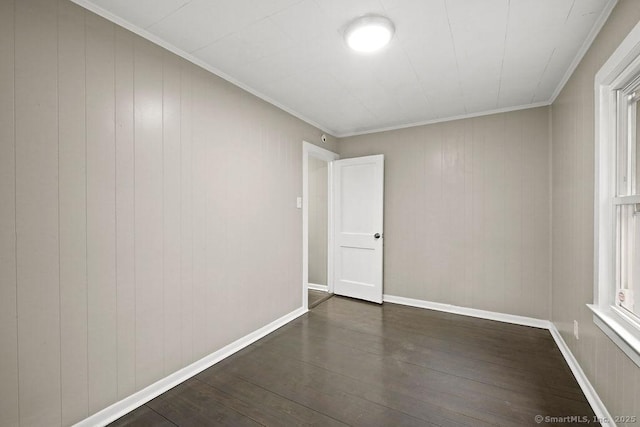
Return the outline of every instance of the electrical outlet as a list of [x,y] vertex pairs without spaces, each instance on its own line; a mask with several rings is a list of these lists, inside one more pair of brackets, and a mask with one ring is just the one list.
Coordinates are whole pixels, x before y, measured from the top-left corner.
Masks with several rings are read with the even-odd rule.
[[577,320],[574,320],[574,335],[577,341],[579,338],[579,325]]

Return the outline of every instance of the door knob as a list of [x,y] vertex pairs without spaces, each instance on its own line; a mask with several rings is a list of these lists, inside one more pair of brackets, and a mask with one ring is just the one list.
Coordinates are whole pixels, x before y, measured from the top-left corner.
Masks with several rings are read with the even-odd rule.
[[375,239],[379,239],[381,237],[380,233],[375,233],[374,236]]

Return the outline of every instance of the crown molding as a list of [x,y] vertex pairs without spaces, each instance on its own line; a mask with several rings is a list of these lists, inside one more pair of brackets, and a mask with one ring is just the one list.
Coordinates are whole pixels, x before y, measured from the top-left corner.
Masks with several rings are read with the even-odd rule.
[[104,9],[87,0],[70,0],[74,3],[90,11],[115,24],[120,26],[145,39],[169,51],[198,66],[266,102],[295,117],[329,135],[335,136],[335,132],[332,130],[287,107],[227,74],[189,53],[167,42],[159,37]]
[[551,105],[549,101],[544,101],[535,103],[484,111],[455,116],[434,119],[404,124],[353,132],[343,133],[339,133],[335,136],[338,138],[344,138],[369,134],[391,131],[408,128],[435,124],[452,121],[479,117],[522,110],[547,106]]
[[588,51],[611,14],[618,1],[619,0],[609,0],[609,1],[599,16],[580,49],[579,50],[573,60],[563,77],[557,86],[549,100],[549,104],[553,104],[561,92]]

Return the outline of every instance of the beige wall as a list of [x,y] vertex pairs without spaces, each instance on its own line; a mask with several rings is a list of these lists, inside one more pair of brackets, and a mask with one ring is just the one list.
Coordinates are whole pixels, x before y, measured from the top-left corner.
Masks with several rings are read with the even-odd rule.
[[327,257],[328,215],[328,165],[326,161],[310,156],[308,165],[309,175],[309,249],[309,266],[308,279],[309,283],[321,285],[327,285]]
[[550,235],[549,112],[547,107],[348,138],[339,142],[339,154],[344,158],[374,154],[385,154],[384,293],[392,295],[545,319],[550,317]]
[[[64,0],[1,0],[0,5],[0,315],[0,425],[49,426],[72,424],[301,306],[301,213],[294,202],[301,193],[302,140],[318,141],[320,131],[158,47]],[[334,139],[328,148],[336,151]]]
[[[321,132],[208,73],[65,0],[1,0],[0,5],[0,359],[0,425],[68,425],[83,418],[300,306],[301,222],[294,198],[301,194],[301,140],[316,141]],[[639,0],[622,0],[551,110],[553,129],[551,154],[548,107],[344,139],[338,144],[331,139],[328,148],[346,157],[385,153],[385,293],[414,298],[553,320],[613,415],[640,414],[640,370],[594,326],[585,304],[593,299],[593,75],[640,18]],[[572,319],[580,321],[581,340],[572,338]]]
[[[591,312],[584,304],[593,303],[594,172],[594,78],[596,73],[628,33],[640,21],[640,2],[636,0],[620,0],[609,19],[577,69],[552,107],[553,209],[553,276],[552,319],[575,356],[609,410],[614,415],[640,415],[640,369],[594,325]],[[573,319],[578,320],[580,328],[580,339],[576,340],[573,335]]]

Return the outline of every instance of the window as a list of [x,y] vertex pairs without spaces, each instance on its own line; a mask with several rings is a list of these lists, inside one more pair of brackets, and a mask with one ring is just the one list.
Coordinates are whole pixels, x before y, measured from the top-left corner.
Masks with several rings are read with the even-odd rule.
[[640,110],[637,106],[640,96],[640,78],[636,78],[632,83],[621,89],[616,90],[617,106],[615,115],[617,124],[616,147],[617,159],[616,170],[617,192],[614,200],[616,229],[616,293],[613,303],[632,319],[636,324],[640,319],[640,300],[636,305],[634,295],[640,296],[640,191],[638,167],[640,165],[638,143],[640,132],[636,132]]
[[595,197],[595,285],[594,305],[588,305],[594,311],[594,322],[640,367],[640,105],[640,23],[628,36],[596,75],[595,83],[596,97],[596,174]]

